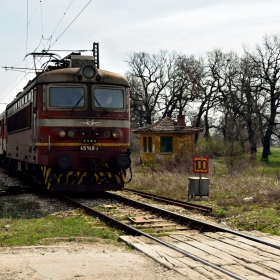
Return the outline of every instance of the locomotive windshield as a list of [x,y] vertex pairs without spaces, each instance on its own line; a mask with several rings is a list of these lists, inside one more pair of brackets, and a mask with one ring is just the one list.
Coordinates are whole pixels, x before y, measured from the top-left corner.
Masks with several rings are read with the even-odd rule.
[[85,102],[84,95],[85,97],[85,91],[83,87],[51,87],[49,93],[49,103],[50,107],[83,107]]
[[94,97],[94,106],[95,108],[118,109],[123,109],[124,107],[124,94],[122,89],[102,88],[94,88],[94,93],[93,91]]

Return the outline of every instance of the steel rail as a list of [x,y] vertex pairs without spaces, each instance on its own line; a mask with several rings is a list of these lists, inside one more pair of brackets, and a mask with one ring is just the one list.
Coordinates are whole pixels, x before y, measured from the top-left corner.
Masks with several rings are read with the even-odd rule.
[[161,215],[173,220],[179,223],[195,229],[199,230],[199,232],[204,232],[208,231],[213,232],[224,232],[239,236],[268,246],[273,247],[280,250],[280,245],[275,244],[267,241],[235,231],[204,222],[176,213],[150,205],[145,203],[130,199],[116,194],[110,193],[106,193],[111,197],[117,200],[122,200],[128,203],[132,204],[137,205],[143,209],[158,213]]
[[182,207],[186,209],[203,211],[204,212],[212,212],[212,208],[210,207],[203,206],[194,204],[192,203],[176,200],[170,198],[162,197],[156,195],[134,190],[126,188],[123,190],[130,192],[132,192],[141,196],[154,199],[158,201],[166,202],[166,203]]
[[245,279],[220,267],[202,259],[190,253],[166,242],[152,236],[144,232],[139,230],[119,221],[91,208],[72,199],[59,193],[54,193],[55,195],[56,196],[65,201],[85,210],[87,213],[96,215],[97,216],[106,222],[108,222],[110,226],[113,224],[117,226],[117,228],[121,229],[132,234],[140,236],[144,236],[169,248],[181,253],[187,257],[202,263],[215,269],[235,279],[241,280],[245,280]]

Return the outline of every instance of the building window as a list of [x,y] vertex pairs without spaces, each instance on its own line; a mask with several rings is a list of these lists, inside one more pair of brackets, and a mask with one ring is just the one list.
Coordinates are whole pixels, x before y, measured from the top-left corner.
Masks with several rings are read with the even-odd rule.
[[160,152],[165,153],[169,153],[173,152],[173,137],[170,136],[166,137],[162,137],[161,135],[160,140]]
[[143,137],[143,142],[144,152],[150,153],[151,151],[152,153],[152,137]]

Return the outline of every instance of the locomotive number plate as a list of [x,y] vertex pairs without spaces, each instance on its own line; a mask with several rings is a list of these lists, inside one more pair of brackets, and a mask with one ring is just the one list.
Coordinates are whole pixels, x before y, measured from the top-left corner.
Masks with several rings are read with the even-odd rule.
[[82,145],[81,147],[80,145],[80,150],[83,151],[97,151],[98,149],[98,147],[92,146]]

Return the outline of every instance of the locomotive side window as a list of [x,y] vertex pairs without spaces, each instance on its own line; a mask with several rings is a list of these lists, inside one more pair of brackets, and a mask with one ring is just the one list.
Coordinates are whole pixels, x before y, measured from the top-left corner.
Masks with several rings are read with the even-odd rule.
[[94,88],[93,92],[94,98],[93,96],[94,103],[94,107],[97,108],[116,109],[124,109],[124,92],[122,89],[106,88]]
[[77,107],[84,107],[85,105],[85,89],[82,87],[50,87],[49,92],[49,106],[52,107]]
[[27,96],[29,102],[30,101],[32,100],[32,91],[31,91],[29,92],[28,93],[28,98]]
[[[7,133],[10,133],[21,130],[28,129],[31,127],[31,106],[29,103],[29,105],[24,107],[13,114],[10,114],[7,118]],[[14,105],[17,104],[16,102]]]

